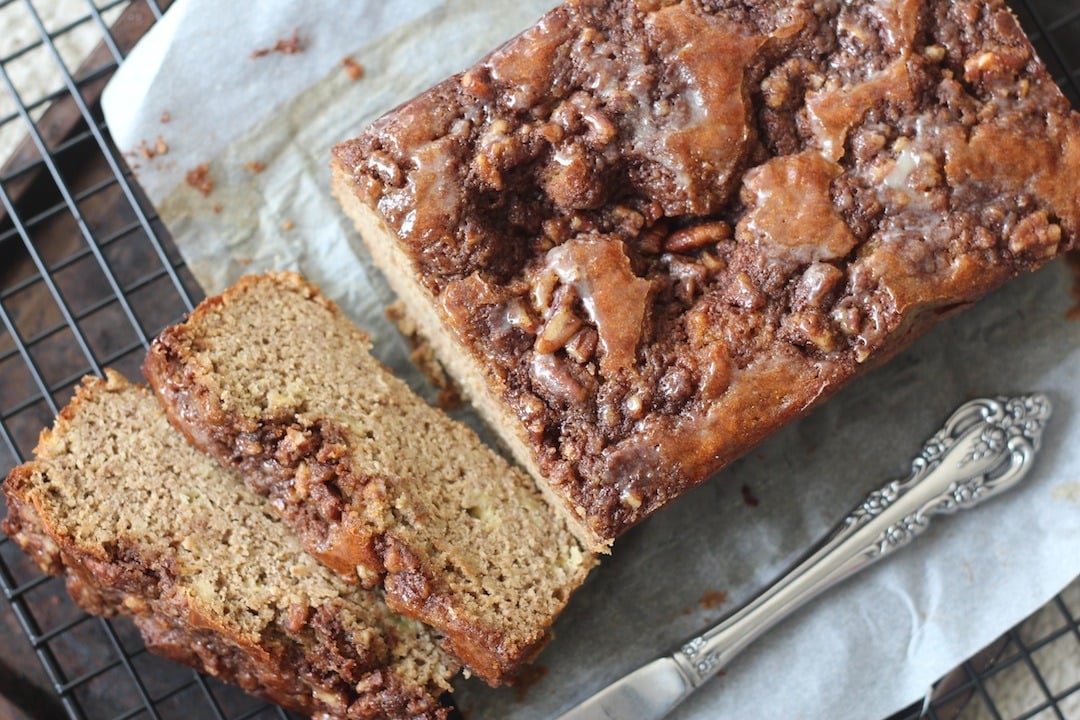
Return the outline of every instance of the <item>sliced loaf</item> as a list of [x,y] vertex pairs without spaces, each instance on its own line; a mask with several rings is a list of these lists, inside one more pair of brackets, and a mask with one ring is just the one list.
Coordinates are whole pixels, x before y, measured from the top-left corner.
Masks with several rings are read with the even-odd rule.
[[89,612],[109,616],[119,613],[133,616],[151,650],[209,673],[298,712],[329,718],[444,718],[447,712],[437,700],[458,668],[440,649],[432,633],[419,623],[392,613],[378,593],[345,583],[304,552],[294,534],[279,521],[267,503],[214,461],[191,447],[168,422],[152,394],[111,372],[106,379],[88,379],[50,430],[43,431],[34,461],[13,469],[3,486],[10,507],[2,529],[49,574],[64,575],[73,598]]
[[467,667],[493,685],[507,682],[542,648],[554,619],[595,562],[537,492],[531,480],[487,448],[471,430],[426,404],[368,353],[369,338],[350,323],[334,304],[294,273],[276,273],[245,278],[223,295],[206,300],[185,323],[166,330],[153,344],[144,369],[173,422],[199,447],[241,471],[252,488],[269,495],[287,523],[297,531],[307,549],[337,572],[370,585],[383,581],[388,604],[397,611],[429,624],[445,635],[445,644]]

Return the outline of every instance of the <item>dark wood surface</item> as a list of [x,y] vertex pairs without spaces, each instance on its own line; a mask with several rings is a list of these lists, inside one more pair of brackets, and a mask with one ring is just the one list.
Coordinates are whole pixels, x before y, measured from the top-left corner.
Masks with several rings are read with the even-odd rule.
[[[50,274],[67,306],[74,311],[106,302],[102,309],[77,323],[93,353],[105,355],[132,344],[136,336],[114,303],[107,303],[110,290],[94,258],[87,254],[87,241],[68,208],[57,208],[62,199],[29,134],[0,168],[0,178],[35,251],[51,267],[63,266]],[[32,281],[37,272],[23,238],[11,233],[13,224],[0,205],[0,238],[7,231],[8,240],[0,244],[0,291],[5,291],[4,305],[44,379],[50,386],[60,383],[51,400],[59,407],[66,403],[76,378],[92,369],[70,330],[62,329],[42,339],[42,334],[65,323],[60,307],[42,281]],[[53,720],[68,715],[11,605],[0,599],[0,720]],[[69,189],[75,193],[104,183],[113,176],[75,101],[65,93],[48,108],[36,125]],[[40,430],[51,421],[51,411],[44,399],[14,412],[38,391],[11,337],[0,326],[0,355],[9,355],[0,365],[0,409],[21,457],[28,457]],[[115,659],[98,620],[90,619],[46,644],[68,679],[99,668]],[[21,595],[25,617],[39,633],[61,627],[81,616],[56,578]],[[88,231],[99,239],[135,222],[135,213],[116,184],[89,195],[77,205]],[[106,261],[124,287],[133,282],[153,264],[145,234],[137,231],[105,248]],[[74,73],[84,103],[97,113],[99,97],[115,66],[114,56],[101,42]],[[105,674],[103,682],[91,682],[75,693],[79,702],[87,708],[115,708],[118,713],[140,704],[133,687],[117,694],[118,683]],[[125,55],[153,23],[154,16],[143,1],[129,4],[113,27],[113,40]],[[164,292],[154,294],[152,282],[148,296],[139,306],[139,321],[147,329],[172,321],[177,315],[177,298]],[[0,545],[0,556],[16,587],[41,576],[10,540]],[[142,347],[112,362],[127,374],[136,374]],[[19,460],[0,444],[0,477]],[[0,517],[7,512],[0,497]],[[12,288],[25,288],[9,295]]]

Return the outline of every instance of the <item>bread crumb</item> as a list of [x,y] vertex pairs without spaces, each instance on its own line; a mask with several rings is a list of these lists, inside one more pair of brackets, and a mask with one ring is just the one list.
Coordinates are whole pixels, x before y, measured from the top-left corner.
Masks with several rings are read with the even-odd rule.
[[213,205],[213,212],[216,214],[220,214],[222,210],[222,205],[220,203]]
[[728,597],[726,592],[713,590],[707,590],[697,602],[704,610],[711,610],[725,603]]
[[283,230],[288,231],[294,229],[294,224],[292,220],[285,220],[281,226]]
[[341,64],[345,69],[346,73],[351,80],[356,81],[364,77],[365,70],[363,66],[356,61],[352,56],[347,56],[341,60]]
[[205,196],[209,196],[213,189],[216,181],[210,174],[208,163],[202,163],[186,173],[185,180],[187,184]]
[[168,124],[171,120],[171,116],[168,111],[164,111],[161,116],[160,121],[163,124]]
[[290,55],[297,54],[304,51],[305,47],[303,40],[298,36],[298,32],[295,28],[290,38],[279,39],[272,47],[257,49],[250,54],[253,59],[265,56],[274,52],[278,52],[285,55]]
[[266,168],[265,163],[258,161],[252,161],[244,164],[244,168],[253,174],[259,174],[263,172]]
[[243,266],[248,266],[252,263],[252,259],[247,257],[241,257],[236,260]]
[[145,140],[141,140],[137,152],[147,159],[152,159],[157,156],[167,154],[169,149],[163,138],[159,135],[153,147],[149,146]]

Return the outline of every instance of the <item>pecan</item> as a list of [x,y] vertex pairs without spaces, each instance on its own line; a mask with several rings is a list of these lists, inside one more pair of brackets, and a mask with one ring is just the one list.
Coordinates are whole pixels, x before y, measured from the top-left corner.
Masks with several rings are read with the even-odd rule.
[[586,363],[594,357],[598,342],[598,333],[594,328],[586,326],[579,329],[567,343],[565,347],[568,356],[580,363]]
[[537,320],[526,306],[520,299],[515,297],[508,301],[506,308],[506,318],[510,325],[530,334],[534,334],[537,332],[539,325]]
[[567,343],[581,327],[582,321],[572,311],[568,303],[561,303],[549,319],[537,338],[535,346],[536,352],[543,354],[550,354],[566,346]]
[[715,221],[680,229],[669,235],[664,244],[664,249],[670,252],[683,253],[732,238],[732,228],[728,223],[721,221]]

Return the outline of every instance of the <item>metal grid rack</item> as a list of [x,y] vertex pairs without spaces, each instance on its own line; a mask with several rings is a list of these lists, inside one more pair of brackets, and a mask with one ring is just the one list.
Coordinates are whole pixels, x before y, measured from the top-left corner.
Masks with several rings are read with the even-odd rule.
[[[38,433],[70,398],[79,378],[111,366],[134,378],[151,337],[192,308],[202,295],[149,203],[144,199],[122,153],[112,145],[97,103],[102,86],[140,35],[162,15],[168,0],[81,0],[79,17],[52,29],[43,21],[33,0],[0,0],[0,138],[14,130],[25,137],[0,172],[0,477],[30,455]],[[7,603],[0,603],[0,720],[8,718],[289,718],[288,714],[225,685],[147,654],[131,622],[87,617],[70,601],[60,580],[43,576],[13,544],[0,534],[0,586]],[[1080,658],[1080,581],[1033,616],[939,682],[927,701],[895,715],[891,720],[962,717],[1000,720],[1080,718],[1080,678],[1059,676],[1045,659],[1050,648]],[[1080,106],[1080,8],[1073,0],[1010,0],[1043,57],[1075,106]],[[11,69],[36,52],[59,71],[61,89],[32,101],[23,100]],[[88,58],[66,59],[59,46],[69,34],[90,28],[101,40]],[[29,16],[38,36],[8,48],[5,15],[18,11]],[[994,683],[1018,673],[1030,675],[1027,698],[1004,700],[995,693]]]

